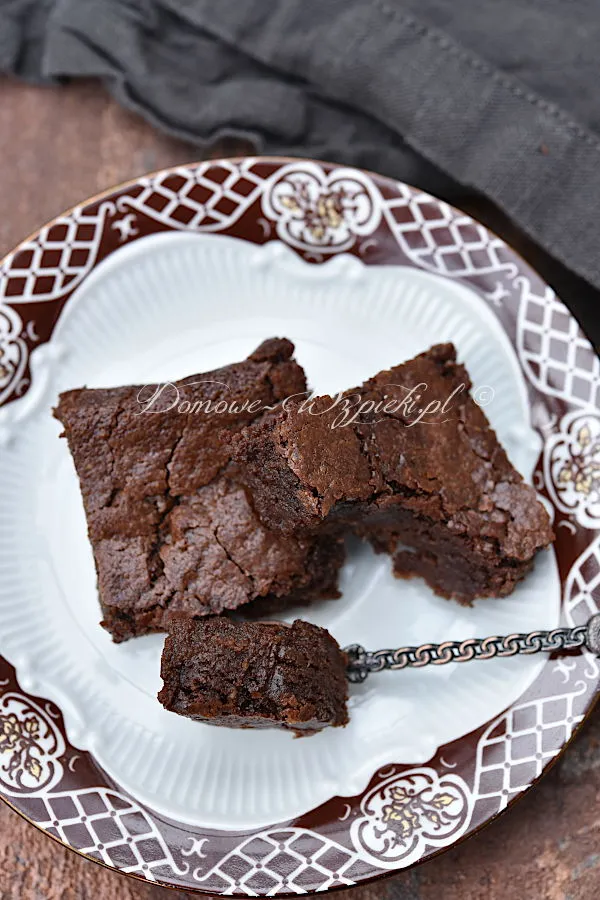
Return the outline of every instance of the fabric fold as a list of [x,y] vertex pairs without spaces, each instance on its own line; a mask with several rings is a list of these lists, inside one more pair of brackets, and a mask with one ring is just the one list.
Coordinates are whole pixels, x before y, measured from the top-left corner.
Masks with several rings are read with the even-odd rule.
[[600,288],[600,255],[596,251],[596,210],[600,205],[600,115],[596,97],[600,63],[597,51],[600,29],[595,0],[577,0],[577,29],[573,29],[574,5],[555,0],[525,5],[519,0],[462,0],[451,5],[439,0],[246,0],[22,0],[7,0],[0,8],[0,70],[30,80],[49,83],[81,76],[101,78],[120,103],[146,117],[153,125],[205,149],[218,138],[231,137],[251,140],[259,152],[312,156],[368,168],[418,185],[459,205],[465,193],[479,192],[499,207],[534,241],[575,273]]

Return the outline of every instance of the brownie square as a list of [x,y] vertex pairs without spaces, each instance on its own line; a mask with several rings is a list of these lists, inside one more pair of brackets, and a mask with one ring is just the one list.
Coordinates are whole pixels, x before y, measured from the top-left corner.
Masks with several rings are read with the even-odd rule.
[[381,373],[339,398],[321,397],[309,403],[290,403],[234,438],[234,456],[260,519],[283,533],[300,535],[332,533],[346,527],[369,539],[377,550],[393,554],[395,575],[421,575],[437,593],[468,604],[477,597],[507,595],[530,569],[536,552],[553,540],[549,517],[532,489],[512,466],[484,414],[469,393],[471,383],[465,367],[457,362],[453,344],[436,345],[408,362]]
[[292,730],[299,736],[313,733],[327,726],[341,726],[348,722],[346,703],[348,696],[346,676],[347,657],[330,634],[323,628],[298,620],[290,626],[276,622],[262,623],[235,621],[226,617],[213,617],[197,620],[181,617],[172,617],[162,657],[161,674],[164,685],[157,698],[166,709],[183,716],[217,725],[241,728],[276,728]]
[[164,629],[173,611],[195,616],[219,613],[256,600],[266,608],[321,596],[337,596],[337,573],[344,559],[341,539],[306,537],[294,542],[262,526],[231,470],[231,446],[227,439],[283,399],[306,390],[304,370],[292,359],[293,345],[285,339],[268,339],[244,361],[169,385],[131,386],[106,389],[78,389],[61,394],[54,415],[62,422],[80,482],[97,572],[103,624],[117,641]]

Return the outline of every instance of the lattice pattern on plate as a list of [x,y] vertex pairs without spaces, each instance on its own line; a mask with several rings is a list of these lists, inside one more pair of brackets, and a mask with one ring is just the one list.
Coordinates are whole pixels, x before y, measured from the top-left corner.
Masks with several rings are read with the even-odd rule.
[[567,579],[564,590],[565,602],[565,615],[568,623],[573,626],[586,623],[591,616],[599,612],[600,590],[600,535],[584,551],[571,570]]
[[[479,741],[477,753],[476,786],[479,802],[493,799],[500,811],[539,776],[548,762],[558,754],[583,718],[588,699],[589,684],[585,679],[596,679],[598,672],[597,662],[590,654],[586,654],[588,666],[584,673],[584,679],[574,677],[574,671],[582,672],[578,661],[567,657],[556,659],[553,664],[553,673],[565,687],[553,695],[539,698],[534,685],[521,704],[506,712],[489,727]],[[564,593],[565,600],[564,613],[569,625],[581,624],[599,611],[600,583],[600,535],[585,550],[573,565],[565,582]]]
[[290,828],[266,831],[245,840],[231,851],[204,875],[195,875],[196,880],[208,890],[216,890],[220,893],[226,894],[242,892],[254,897],[260,890],[261,895],[272,895],[280,892],[301,893],[326,890],[335,886],[351,886],[355,881],[348,875],[353,866],[360,861],[359,855],[326,838],[306,829]]
[[[142,210],[148,215],[179,229],[222,230],[234,222],[260,195],[264,182],[262,178],[238,163],[224,162],[216,163],[208,162],[195,167],[177,169],[141,179],[139,185],[142,189],[133,196],[123,195],[117,200],[117,208],[122,209],[130,207]],[[22,245],[4,261],[0,268],[0,301],[15,301],[22,302],[51,300],[74,288],[94,265],[106,215],[116,213],[115,205],[107,199],[90,212],[90,207],[78,207],[41,229],[38,235]]]
[[77,207],[69,214],[63,216],[41,229],[37,235],[4,260],[0,268],[0,302],[37,302],[55,299],[76,286],[95,263],[105,218],[112,208],[110,202],[104,202],[92,213],[87,207]]
[[600,407],[600,362],[589,342],[574,319],[548,286],[542,295],[535,294],[528,279],[522,276],[517,279],[521,292],[517,328],[517,350],[524,369],[533,384],[542,391],[582,406]]
[[403,184],[397,184],[399,197],[385,201],[384,209],[385,218],[401,249],[415,264],[430,271],[452,277],[460,277],[498,273],[517,274],[517,268],[505,243],[469,216],[436,199],[425,193],[416,191]]
[[154,882],[159,869],[161,875],[183,873],[176,865],[164,839],[149,816],[138,804],[121,794],[101,787],[78,791],[67,791],[40,797],[34,806],[36,823],[68,845],[108,865],[129,873],[134,873]]
[[131,208],[136,209],[177,229],[200,229],[204,231],[219,231],[229,226],[260,196],[265,180],[240,163],[221,161],[204,163],[196,167],[183,167],[142,180],[143,189],[134,197],[124,196],[116,203],[119,209]]
[[[478,802],[493,799],[498,813],[505,808],[510,801],[521,793],[540,775],[548,762],[558,754],[582,719],[587,701],[588,684],[579,680],[572,691],[541,699],[533,698],[508,711],[487,729],[478,744],[475,792],[478,796]],[[565,667],[568,680],[569,669]]]

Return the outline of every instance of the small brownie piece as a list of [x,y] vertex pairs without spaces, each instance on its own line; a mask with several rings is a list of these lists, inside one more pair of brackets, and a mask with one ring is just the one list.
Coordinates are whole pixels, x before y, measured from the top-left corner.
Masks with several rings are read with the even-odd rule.
[[410,361],[375,376],[360,387],[343,395],[350,408],[330,397],[317,398],[310,404],[289,404],[234,438],[234,454],[260,520],[285,533],[312,534],[348,527],[371,540],[377,550],[393,553],[395,573],[400,576],[421,575],[437,593],[469,604],[477,596],[507,595],[529,570],[536,551],[553,541],[549,518],[534,491],[513,468],[485,416],[469,394],[470,381],[466,368],[456,362],[456,351],[452,344],[437,345]]
[[183,617],[172,617],[162,657],[161,674],[164,685],[157,698],[165,708],[183,716],[217,725],[242,728],[261,728],[270,727],[293,730],[298,736],[314,733],[327,726],[342,726],[348,722],[346,703],[348,696],[346,676],[347,657],[330,634],[322,628],[297,619],[291,626],[273,622],[262,623],[235,621],[226,617],[212,617],[196,620]]
[[342,540],[310,537],[293,542],[261,525],[243,490],[231,477],[231,445],[223,436],[235,433],[281,400],[306,388],[303,370],[292,358],[293,344],[281,338],[265,341],[247,360],[170,385],[73,390],[62,394],[54,414],[63,424],[80,482],[97,572],[103,624],[116,641],[163,629],[173,610],[195,616],[218,613],[260,598],[267,608],[275,602],[300,602],[318,596],[337,596],[336,578],[343,559]]

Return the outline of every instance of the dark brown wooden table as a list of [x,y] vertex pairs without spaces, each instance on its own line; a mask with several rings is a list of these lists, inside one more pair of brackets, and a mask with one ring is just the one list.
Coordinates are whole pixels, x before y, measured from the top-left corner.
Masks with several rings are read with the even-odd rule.
[[[359,900],[386,898],[401,900],[597,900],[600,896],[600,713],[596,713],[551,773],[511,810],[483,832],[434,861],[369,887],[352,889],[346,896]],[[121,110],[97,84],[81,84],[55,89],[40,89],[0,80],[0,257],[44,222],[83,199],[118,183],[159,167],[189,162],[202,156],[197,149],[159,135],[140,120]],[[188,896],[131,880],[102,868],[57,845],[0,802],[0,900],[156,900]],[[569,276],[515,232],[500,215],[466,194],[463,205],[485,220],[529,257],[577,312],[587,314],[591,303],[600,308],[600,295]]]

